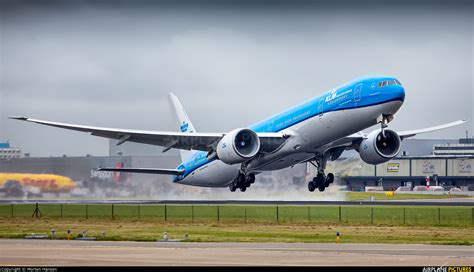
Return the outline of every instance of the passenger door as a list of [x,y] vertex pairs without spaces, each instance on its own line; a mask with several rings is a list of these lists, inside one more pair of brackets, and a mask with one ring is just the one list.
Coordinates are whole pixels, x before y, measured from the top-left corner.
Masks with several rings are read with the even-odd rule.
[[320,117],[320,119],[323,115],[324,105],[324,99],[322,99],[319,101],[318,108],[318,117]]
[[358,104],[360,104],[362,88],[363,84],[361,83],[362,84],[357,84],[354,89],[354,98],[355,106],[356,108]]

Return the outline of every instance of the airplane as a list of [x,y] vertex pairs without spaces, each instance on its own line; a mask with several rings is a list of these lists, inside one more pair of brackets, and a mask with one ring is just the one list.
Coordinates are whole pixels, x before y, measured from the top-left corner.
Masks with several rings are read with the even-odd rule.
[[[119,140],[117,146],[127,142],[134,142],[161,146],[165,152],[173,148],[179,149],[182,162],[174,169],[148,168],[98,168],[97,171],[107,171],[172,175],[174,183],[206,187],[228,187],[233,192],[238,189],[243,192],[255,182],[255,175],[267,171],[279,170],[302,163],[312,163],[317,169],[317,175],[308,182],[308,190],[312,192],[317,189],[322,192],[334,181],[334,173],[324,174],[327,160],[335,161],[345,150],[356,150],[364,162],[374,165],[386,162],[394,158],[399,153],[402,140],[423,133],[444,129],[466,123],[464,119],[442,125],[416,130],[397,132],[387,127],[403,104],[405,97],[405,90],[399,80],[394,77],[383,75],[371,75],[360,77],[250,126],[236,129],[226,133],[198,133],[175,93],[169,93],[169,102],[179,122],[180,132],[151,131],[96,127],[54,122],[14,116],[8,118],[66,129],[90,133],[91,135]],[[367,134],[361,131],[379,123],[381,127]]]

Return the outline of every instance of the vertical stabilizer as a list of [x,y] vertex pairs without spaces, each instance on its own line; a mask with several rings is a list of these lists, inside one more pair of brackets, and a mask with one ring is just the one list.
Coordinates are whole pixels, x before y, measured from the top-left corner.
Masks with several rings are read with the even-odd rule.
[[[178,98],[174,93],[170,93],[169,96],[169,102],[172,112],[174,112],[174,115],[179,125],[179,128],[181,132],[186,133],[195,133],[196,131],[192,123],[184,109]],[[180,150],[179,149],[180,153],[181,159],[183,162],[190,158],[196,151]]]

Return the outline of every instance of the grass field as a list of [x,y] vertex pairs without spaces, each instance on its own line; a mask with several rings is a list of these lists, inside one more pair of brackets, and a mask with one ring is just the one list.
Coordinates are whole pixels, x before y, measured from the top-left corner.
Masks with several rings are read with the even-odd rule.
[[[195,223],[204,222],[251,223],[282,223],[287,224],[310,223],[366,225],[413,226],[435,226],[472,227],[474,223],[474,208],[470,207],[401,206],[303,206],[281,205],[167,205],[145,204],[39,204],[39,208],[42,218],[52,218],[71,219],[75,218],[86,219],[105,219],[128,220],[133,219],[154,220],[166,222],[191,222]],[[0,218],[31,218],[35,209],[35,204],[0,204]]]
[[375,200],[398,200],[421,199],[435,199],[458,198],[467,198],[472,197],[468,195],[448,194],[423,194],[401,193],[396,193],[392,196],[386,196],[383,192],[379,193],[375,192],[347,192],[346,197],[346,201],[369,201],[372,195]]
[[410,243],[470,245],[474,243],[474,208],[470,207],[393,206],[320,206],[262,205],[196,205],[82,204],[39,204],[40,218],[32,217],[36,204],[1,204],[0,209],[0,238],[21,238],[32,233],[50,233],[53,228],[56,232],[56,239],[66,239],[66,232],[70,228],[73,238],[87,230],[87,236],[95,236],[99,240],[121,240],[154,241],[161,239],[164,232],[168,232],[170,239],[183,239],[185,233],[189,234],[189,241],[225,242],[335,242],[337,230],[341,233],[342,242],[361,243]]
[[168,233],[169,239],[183,240],[187,233],[190,242],[315,242],[332,243],[336,242],[336,231],[341,233],[341,243],[403,243],[436,244],[470,245],[474,244],[474,228],[468,227],[372,226],[360,226],[346,225],[303,223],[286,224],[282,223],[234,223],[224,222],[206,223],[164,222],[160,220],[141,219],[119,220],[92,218],[94,219],[64,218],[18,218],[0,218],[0,238],[23,238],[26,234],[37,233],[43,233],[50,234],[53,228],[56,232],[55,239],[67,239],[67,229],[71,230],[72,239],[87,230],[87,236],[92,236],[100,240],[156,241],[162,239],[164,231]]

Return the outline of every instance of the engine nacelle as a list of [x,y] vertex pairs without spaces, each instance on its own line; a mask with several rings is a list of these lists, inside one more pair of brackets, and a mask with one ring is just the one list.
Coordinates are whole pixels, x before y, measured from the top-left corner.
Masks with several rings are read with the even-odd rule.
[[232,164],[241,163],[255,156],[258,152],[260,148],[260,142],[259,138],[255,132],[249,129],[242,128],[240,129],[236,129],[225,135],[219,142],[216,149],[217,155],[220,160],[227,164]]
[[384,129],[385,137],[383,137],[381,130],[377,130],[370,133],[366,139],[362,141],[359,147],[359,153],[362,160],[367,163],[375,165],[386,162],[393,158],[399,153],[401,145],[401,140],[396,132],[388,129]]

